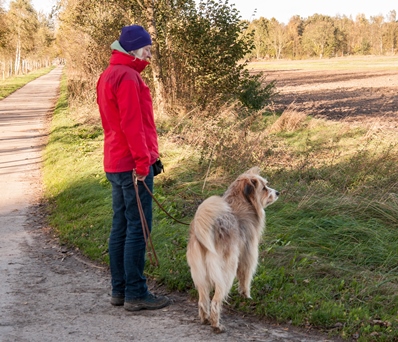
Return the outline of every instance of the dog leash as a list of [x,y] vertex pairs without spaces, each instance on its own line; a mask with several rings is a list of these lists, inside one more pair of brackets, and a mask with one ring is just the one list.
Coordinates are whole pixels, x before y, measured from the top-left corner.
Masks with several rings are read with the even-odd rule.
[[[149,257],[151,264],[157,267],[159,266],[159,262],[154,247],[149,229],[144,213],[141,201],[140,200],[138,186],[138,182],[135,169],[134,171],[133,169],[133,180],[136,196],[137,203],[141,220],[143,233],[146,245],[148,257]],[[142,182],[148,190],[149,190],[145,182]],[[152,253],[153,255],[154,258],[152,258]]]
[[157,200],[152,193],[144,181],[143,183],[146,189],[149,193],[152,198],[163,212],[170,218],[176,222],[181,224],[189,226],[191,224],[183,222],[175,218],[169,214],[166,210]]
[[[133,180],[139,212],[142,225],[143,233],[147,249],[147,253],[151,263],[158,268],[159,263],[154,246],[152,240],[148,225],[143,211],[142,204],[140,200],[138,186],[138,182],[135,169],[133,172]],[[145,182],[143,181],[142,183],[152,198],[163,212],[170,218],[175,221],[181,224],[189,226],[189,223],[186,223],[179,220],[170,215],[154,196]],[[151,257],[153,252],[154,259]]]

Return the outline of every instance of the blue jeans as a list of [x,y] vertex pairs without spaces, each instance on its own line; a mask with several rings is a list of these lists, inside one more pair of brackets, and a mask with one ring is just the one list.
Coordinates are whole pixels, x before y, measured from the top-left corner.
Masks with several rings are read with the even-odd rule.
[[[132,172],[113,173],[106,173],[106,176],[112,185],[112,200],[113,214],[112,227],[109,240],[109,250],[112,291],[112,296],[121,297],[125,297],[126,301],[134,299],[147,297],[148,291],[145,275],[144,274],[146,246],[136,199],[136,195],[132,177]],[[152,199],[142,182],[138,181],[139,195],[149,229],[151,230],[152,226]],[[150,172],[144,181],[152,193],[154,184],[153,168],[150,166]]]

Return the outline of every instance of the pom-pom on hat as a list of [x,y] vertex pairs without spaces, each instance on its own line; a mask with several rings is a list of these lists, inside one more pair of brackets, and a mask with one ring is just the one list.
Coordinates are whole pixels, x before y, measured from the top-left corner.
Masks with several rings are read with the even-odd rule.
[[152,45],[152,41],[149,34],[142,26],[138,25],[133,25],[129,26],[126,26],[122,28],[119,40],[120,45],[128,52],[139,49],[143,47],[148,45]]

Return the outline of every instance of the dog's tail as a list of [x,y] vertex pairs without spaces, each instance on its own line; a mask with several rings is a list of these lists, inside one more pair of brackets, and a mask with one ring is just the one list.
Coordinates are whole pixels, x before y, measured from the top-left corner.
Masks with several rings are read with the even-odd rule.
[[224,201],[222,197],[216,196],[212,196],[207,199],[199,206],[194,218],[193,225],[194,223],[194,233],[198,241],[209,251],[214,254],[217,254],[214,243],[215,239],[214,232],[214,226],[217,218],[224,214],[229,213],[231,209],[228,204]]

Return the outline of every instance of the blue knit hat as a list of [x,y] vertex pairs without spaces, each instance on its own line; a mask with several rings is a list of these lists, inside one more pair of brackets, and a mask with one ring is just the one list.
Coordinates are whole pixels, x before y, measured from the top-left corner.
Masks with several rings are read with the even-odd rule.
[[152,45],[152,41],[149,34],[142,26],[138,25],[132,25],[130,26],[126,26],[122,28],[121,33],[119,40],[120,45],[128,52],[139,49],[143,47],[148,45]]

